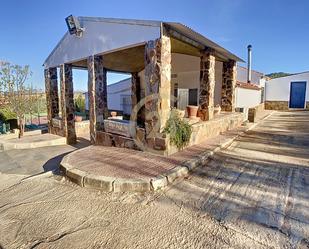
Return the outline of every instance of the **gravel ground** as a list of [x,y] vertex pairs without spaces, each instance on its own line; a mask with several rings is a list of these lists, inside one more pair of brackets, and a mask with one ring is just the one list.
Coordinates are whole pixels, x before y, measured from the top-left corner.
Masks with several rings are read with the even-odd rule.
[[236,141],[227,149],[218,153],[203,167],[198,168],[186,179],[177,183],[161,192],[144,194],[127,194],[107,193],[81,188],[59,176],[54,176],[49,173],[34,176],[20,175],[4,173],[0,174],[0,248],[213,248],[309,248],[309,153],[308,149],[309,141],[309,112],[277,112]]

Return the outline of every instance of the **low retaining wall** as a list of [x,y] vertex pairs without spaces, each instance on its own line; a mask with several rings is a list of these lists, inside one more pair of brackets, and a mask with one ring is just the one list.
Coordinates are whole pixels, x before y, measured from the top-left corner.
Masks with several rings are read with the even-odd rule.
[[[200,143],[206,140],[206,139],[214,137],[225,131],[237,128],[243,123],[245,118],[244,114],[239,112],[227,114],[221,117],[218,117],[212,120],[204,122],[199,122],[192,125],[192,133],[190,141],[188,146],[192,146]],[[165,155],[169,155],[180,151],[174,146],[169,143],[169,139],[167,137],[166,142],[166,147]]]
[[140,150],[136,144],[135,145],[134,139],[116,134],[101,131],[97,131],[96,134],[96,145],[111,146],[122,148],[126,148],[131,149]]
[[288,101],[265,101],[265,109],[268,110],[289,110],[289,105]]
[[[147,151],[158,154],[163,155],[170,155],[179,151],[179,149],[174,146],[170,144],[170,140],[168,135],[162,135],[162,137],[157,137],[153,142],[152,146],[147,145],[147,141],[145,139],[145,130],[139,127],[136,131],[136,135],[137,139],[142,147],[141,148],[138,146],[133,138],[127,137],[121,135],[108,132],[98,131],[96,137],[96,145],[111,146],[140,150]],[[238,127],[243,123],[245,119],[245,115],[242,113],[236,112],[234,113],[224,113],[212,120],[203,122],[199,122],[192,124],[192,133],[190,141],[188,146],[196,145],[204,141],[209,138],[215,137],[221,133]],[[155,149],[148,149],[153,148]]]
[[249,122],[256,122],[260,119],[265,115],[265,108],[264,103],[261,103],[261,104],[255,107],[251,108],[249,108],[248,113],[248,118]]
[[66,138],[59,136],[51,134],[45,133],[47,134],[42,134],[36,135],[26,136],[20,139],[16,138],[8,139],[0,141],[0,150],[6,151],[4,150],[23,149],[27,149],[45,147],[63,145],[67,144],[66,143]]
[[[6,140],[11,139],[18,138],[19,132],[20,131],[16,131],[16,132],[3,135],[0,135],[0,141],[2,140]],[[42,131],[40,130],[32,130],[34,131],[30,131],[24,132],[24,137],[29,136],[38,135],[42,134]]]
[[90,132],[90,122],[89,120],[85,120],[80,122],[75,122],[75,126],[76,136],[78,137],[82,137],[86,134],[89,134]]
[[[285,111],[289,110],[289,102],[287,101],[265,101],[265,109],[268,110],[281,110]],[[305,105],[305,109],[308,110],[309,110],[309,101],[307,101]]]

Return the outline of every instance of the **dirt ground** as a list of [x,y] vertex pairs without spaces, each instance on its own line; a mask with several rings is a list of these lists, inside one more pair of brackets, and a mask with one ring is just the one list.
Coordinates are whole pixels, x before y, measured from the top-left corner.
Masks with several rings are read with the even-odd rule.
[[226,150],[216,153],[204,167],[197,168],[189,177],[160,192],[147,194],[129,194],[103,193],[95,190],[83,189],[59,176],[48,173],[33,176],[0,173],[0,248],[214,248],[309,248],[309,112],[277,112],[236,141]]

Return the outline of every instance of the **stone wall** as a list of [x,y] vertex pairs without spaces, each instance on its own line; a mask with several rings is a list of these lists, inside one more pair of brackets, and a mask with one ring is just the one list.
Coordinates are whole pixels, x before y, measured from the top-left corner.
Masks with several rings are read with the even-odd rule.
[[132,138],[126,137],[116,134],[109,133],[102,131],[97,131],[96,138],[96,145],[111,146],[131,149],[140,150],[138,146],[137,146]]
[[199,105],[198,116],[204,121],[212,119],[214,114],[214,99],[215,77],[215,60],[214,51],[211,49],[207,49],[201,53],[200,70],[200,84],[199,101]]
[[255,107],[251,108],[249,108],[248,113],[248,118],[249,122],[256,122],[260,119],[265,115],[264,110],[265,112],[265,107],[264,103],[261,103],[261,104]]
[[265,101],[265,109],[268,110],[289,110],[289,105],[288,101]]
[[[245,114],[236,112],[228,115],[224,115],[220,117],[217,117],[209,121],[205,122],[199,122],[192,125],[192,133],[190,141],[189,146],[196,145],[203,142],[209,138],[215,137],[228,130],[234,129],[242,125],[245,120]],[[168,155],[175,153],[179,151],[176,147],[170,144],[167,136],[165,145],[167,149],[161,154]],[[160,153],[160,151],[157,152]]]
[[81,137],[88,136],[90,132],[90,124],[89,120],[85,120],[80,122],[75,122],[75,126],[76,134],[77,137]]

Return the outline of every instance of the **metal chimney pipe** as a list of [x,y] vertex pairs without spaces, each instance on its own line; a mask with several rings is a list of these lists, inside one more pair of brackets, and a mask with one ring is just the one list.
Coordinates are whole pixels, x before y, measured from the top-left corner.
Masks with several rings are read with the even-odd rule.
[[251,83],[251,71],[252,55],[252,46],[250,45],[248,45],[248,59],[247,74],[247,82],[250,83]]

